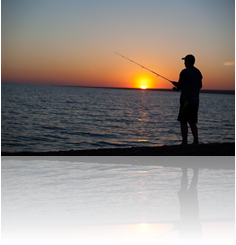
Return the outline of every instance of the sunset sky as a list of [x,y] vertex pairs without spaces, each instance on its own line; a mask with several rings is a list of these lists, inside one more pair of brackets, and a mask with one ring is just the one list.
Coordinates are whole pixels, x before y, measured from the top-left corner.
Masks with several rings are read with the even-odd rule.
[[195,66],[203,73],[203,89],[217,89],[230,90],[235,88],[235,0],[130,0],[1,0],[1,24],[2,82],[11,82],[37,84],[115,87],[129,87],[134,88],[144,86],[148,88],[173,88],[172,83],[160,78],[114,53],[120,53],[165,77],[174,81],[178,81],[180,71],[184,68],[184,62],[180,59],[188,54],[193,54],[196,59]]

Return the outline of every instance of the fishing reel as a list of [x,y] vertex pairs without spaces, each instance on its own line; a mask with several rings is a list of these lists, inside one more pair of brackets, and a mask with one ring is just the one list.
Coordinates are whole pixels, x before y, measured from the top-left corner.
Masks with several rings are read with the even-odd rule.
[[182,222],[178,221],[174,221],[173,220],[172,225],[174,225],[173,229],[171,230],[174,231],[175,231],[179,229],[179,224]]
[[179,92],[179,89],[177,87],[178,83],[176,82],[171,82],[175,87],[172,88],[173,91],[175,91]]
[[173,87],[172,90],[178,92],[180,91],[175,87]]

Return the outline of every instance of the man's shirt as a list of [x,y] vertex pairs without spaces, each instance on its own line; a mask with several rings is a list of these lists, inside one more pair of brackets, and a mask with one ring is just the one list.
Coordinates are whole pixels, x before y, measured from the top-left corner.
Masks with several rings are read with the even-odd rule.
[[203,78],[201,73],[198,69],[193,66],[194,67],[188,67],[185,69],[181,71],[180,76],[177,87],[181,92],[180,101],[187,101],[192,104],[198,104],[199,102],[199,92],[202,87],[202,78]]

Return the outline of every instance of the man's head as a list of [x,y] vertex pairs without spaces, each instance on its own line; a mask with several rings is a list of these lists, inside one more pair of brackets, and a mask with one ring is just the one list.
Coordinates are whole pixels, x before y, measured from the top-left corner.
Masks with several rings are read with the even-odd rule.
[[184,62],[186,63],[184,63],[186,67],[190,67],[194,65],[195,61],[195,57],[192,55],[190,54],[185,57],[181,59],[186,61]]

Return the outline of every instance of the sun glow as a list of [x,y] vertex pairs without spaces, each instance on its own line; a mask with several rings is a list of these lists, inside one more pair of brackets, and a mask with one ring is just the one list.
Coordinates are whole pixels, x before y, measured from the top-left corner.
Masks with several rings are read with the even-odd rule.
[[146,89],[155,87],[153,79],[151,76],[152,75],[144,74],[140,74],[136,76],[133,79],[133,86],[134,88],[138,88],[144,90]]

